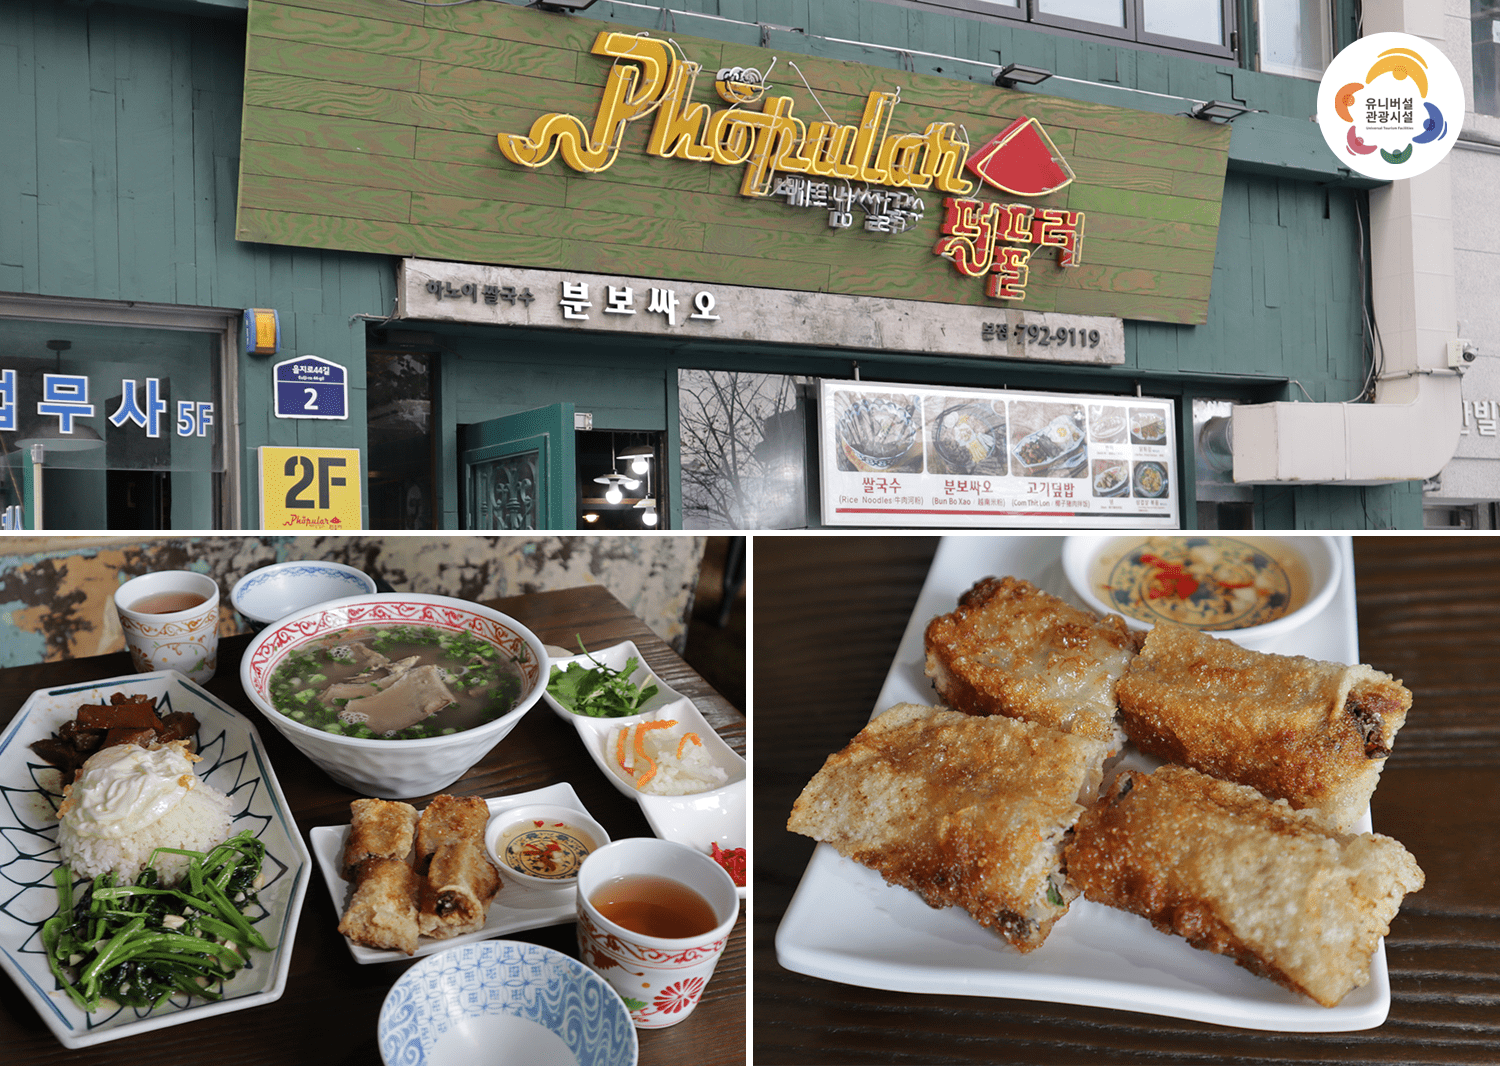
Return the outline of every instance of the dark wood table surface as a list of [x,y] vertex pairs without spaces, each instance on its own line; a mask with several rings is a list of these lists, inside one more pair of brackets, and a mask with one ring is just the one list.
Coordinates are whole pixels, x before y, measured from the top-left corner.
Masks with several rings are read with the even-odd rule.
[[1385,941],[1392,993],[1388,1020],[1372,1031],[1320,1034],[1257,1032],[1123,1011],[1011,999],[895,993],[830,982],[787,971],[777,964],[773,937],[816,845],[784,829],[790,805],[827,756],[842,747],[868,720],[936,547],[933,537],[760,537],[754,542],[754,704],[761,738],[756,763],[753,1058],[756,1063],[1454,1062],[1500,1063],[1500,537],[1359,537],[1354,542],[1361,659],[1404,680],[1415,700],[1372,802],[1374,829],[1401,839],[1425,871],[1426,886],[1407,898]]
[[[69,1052],[59,1044],[11,980],[0,980],[0,1062],[8,1066],[109,1063],[113,1066],[209,1064],[359,1066],[381,1062],[375,1032],[381,1003],[409,961],[357,965],[336,929],[337,919],[322,876],[314,873],[303,904],[286,989],[274,1003]],[[490,600],[487,604],[523,622],[545,642],[568,648],[578,633],[591,651],[627,639],[636,642],[649,666],[670,686],[693,700],[710,724],[739,752],[745,752],[745,718],[601,585]],[[620,795],[590,760],[573,729],[540,702],[492,752],[445,791],[458,795],[500,796],[567,781],[613,838],[652,833],[638,806]],[[663,1030],[638,1030],[641,1066],[704,1066],[745,1062],[746,974],[745,913],[744,909],[699,1006],[687,1020]],[[304,840],[312,826],[347,824],[353,792],[335,783],[271,727],[257,727]],[[33,690],[132,673],[129,655],[123,653],[0,670],[0,724],[8,722]],[[222,640],[218,669],[207,690],[255,722],[260,716],[241,690],[237,668],[249,636]],[[538,943],[578,957],[574,926],[569,923],[509,934],[506,938]]]

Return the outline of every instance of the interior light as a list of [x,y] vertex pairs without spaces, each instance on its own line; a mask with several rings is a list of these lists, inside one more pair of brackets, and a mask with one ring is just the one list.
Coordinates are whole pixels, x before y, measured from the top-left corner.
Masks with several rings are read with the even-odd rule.
[[633,460],[631,464],[631,472],[638,474],[646,474],[649,470],[649,462],[647,458],[643,457],[638,457]]
[[618,504],[622,502],[623,494],[619,485],[612,483],[605,493],[605,499],[611,504]]
[[599,515],[593,512],[589,512],[582,516],[585,521],[589,523],[594,523],[598,521]]
[[654,526],[657,524],[657,512],[654,510],[647,510],[642,516],[643,525]]

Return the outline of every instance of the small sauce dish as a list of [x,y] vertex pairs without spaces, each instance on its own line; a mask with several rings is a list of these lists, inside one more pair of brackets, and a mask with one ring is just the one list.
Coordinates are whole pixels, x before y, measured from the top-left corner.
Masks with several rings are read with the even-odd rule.
[[488,824],[485,840],[490,857],[505,876],[527,887],[550,889],[571,889],[576,886],[578,869],[589,854],[611,842],[608,833],[589,815],[574,808],[555,805],[527,805],[500,811]]

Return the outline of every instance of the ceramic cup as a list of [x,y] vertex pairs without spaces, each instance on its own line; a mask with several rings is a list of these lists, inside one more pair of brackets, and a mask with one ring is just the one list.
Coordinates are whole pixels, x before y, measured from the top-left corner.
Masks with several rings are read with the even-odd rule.
[[[115,605],[136,671],[144,673],[172,669],[201,684],[214,677],[217,657],[220,589],[215,581],[206,575],[190,571],[164,571],[145,574],[125,582],[115,593]],[[200,601],[175,610],[161,610],[161,606],[173,607],[172,601],[190,601],[196,597]]]
[[[732,878],[706,853],[674,842],[654,838],[634,837],[615,841],[589,854],[579,871],[577,891],[577,930],[580,959],[609,982],[624,1000],[636,1028],[663,1028],[682,1022],[697,1005],[723,951],[738,916],[739,900]],[[669,878],[698,892],[711,906],[718,924],[701,935],[683,938],[654,937],[636,933],[602,916],[590,900],[598,889],[619,877],[645,875]]]

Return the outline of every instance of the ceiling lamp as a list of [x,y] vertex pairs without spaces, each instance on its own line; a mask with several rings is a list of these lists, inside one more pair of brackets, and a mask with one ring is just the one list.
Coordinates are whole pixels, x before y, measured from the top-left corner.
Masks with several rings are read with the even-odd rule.
[[636,503],[634,508],[644,510],[641,519],[643,524],[649,527],[654,527],[658,521],[658,516],[655,499],[651,497],[646,497]]
[[642,444],[629,447],[618,452],[616,458],[630,460],[630,468],[633,473],[640,474],[646,474],[650,468],[650,461],[654,456],[654,449],[649,445]]

